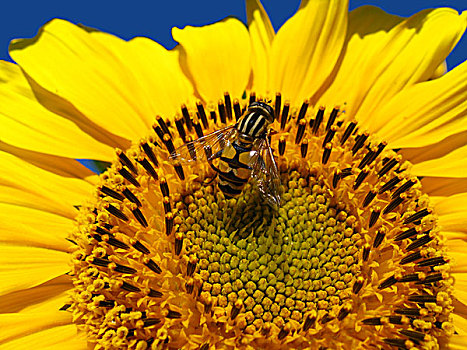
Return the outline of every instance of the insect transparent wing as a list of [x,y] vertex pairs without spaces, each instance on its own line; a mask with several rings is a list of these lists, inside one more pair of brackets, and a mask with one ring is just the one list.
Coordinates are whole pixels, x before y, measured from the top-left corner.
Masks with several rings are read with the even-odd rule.
[[281,183],[279,174],[275,160],[267,137],[262,138],[257,146],[257,155],[252,167],[252,172],[251,176],[253,177],[262,196],[272,208],[278,209],[281,204]]
[[175,163],[185,163],[199,161],[211,161],[217,153],[222,150],[234,140],[236,136],[236,129],[234,125],[216,131],[212,133],[185,144],[179,147],[169,156],[169,160]]

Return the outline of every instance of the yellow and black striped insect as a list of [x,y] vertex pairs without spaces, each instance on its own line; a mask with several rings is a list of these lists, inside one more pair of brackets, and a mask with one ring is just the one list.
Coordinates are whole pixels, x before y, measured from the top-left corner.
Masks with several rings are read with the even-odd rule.
[[280,180],[277,167],[268,139],[269,126],[274,122],[274,109],[265,102],[252,102],[234,125],[216,131],[186,144],[178,148],[169,156],[173,162],[186,163],[200,161],[207,161],[218,177],[218,186],[226,198],[231,198],[239,195],[250,178],[255,182],[262,196],[270,206],[277,209],[280,205]]

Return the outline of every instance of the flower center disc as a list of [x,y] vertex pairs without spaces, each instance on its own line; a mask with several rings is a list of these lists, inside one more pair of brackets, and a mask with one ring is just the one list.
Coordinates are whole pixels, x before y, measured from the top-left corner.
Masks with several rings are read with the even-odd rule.
[[125,152],[118,150],[114,163],[101,177],[95,196],[81,207],[75,231],[70,234],[70,241],[75,244],[71,271],[74,287],[70,302],[64,309],[72,310],[74,322],[87,333],[89,342],[102,348],[235,349],[335,348],[352,349],[360,347],[409,349],[419,345],[426,349],[442,346],[453,332],[450,315],[453,309],[451,297],[452,283],[436,218],[418,179],[410,174],[410,165],[382,142],[377,142],[336,108],[328,112],[323,108],[311,111],[306,101],[300,108],[292,108],[277,95],[274,104],[275,119],[270,143],[279,169],[282,192],[282,206],[273,210],[260,195],[253,177],[236,198],[226,199],[215,180],[216,172],[207,162],[176,163],[167,159],[175,149],[234,123],[248,106],[248,101],[231,100],[227,93],[217,106],[205,106],[199,102],[192,110],[184,105],[174,123],[157,116],[154,133]]

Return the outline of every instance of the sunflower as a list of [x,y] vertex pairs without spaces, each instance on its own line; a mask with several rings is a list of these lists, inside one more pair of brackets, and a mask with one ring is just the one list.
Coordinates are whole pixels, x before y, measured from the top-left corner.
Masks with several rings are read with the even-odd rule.
[[[100,31],[56,19],[46,24],[35,38],[14,40],[9,51],[16,64],[1,61],[0,110],[1,163],[0,346],[4,348],[189,349],[392,349],[462,349],[467,345],[467,281],[465,264],[467,224],[467,63],[446,72],[445,60],[466,29],[467,14],[444,8],[423,11],[409,18],[399,18],[367,5],[349,13],[347,1],[304,1],[295,15],[276,33],[259,1],[247,1],[248,27],[232,17],[205,27],[174,28],[173,37],[180,45],[169,51],[145,37],[125,41]],[[216,172],[207,161],[181,163],[168,159],[175,149],[235,123],[255,100],[271,105],[275,117],[269,137],[280,180],[281,206],[273,209],[263,199],[253,176],[232,199],[219,189]],[[92,160],[106,168],[100,175],[87,170],[77,159]]]

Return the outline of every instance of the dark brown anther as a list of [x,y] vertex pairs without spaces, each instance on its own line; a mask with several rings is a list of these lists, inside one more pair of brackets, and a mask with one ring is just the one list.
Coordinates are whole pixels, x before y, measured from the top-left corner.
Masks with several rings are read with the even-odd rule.
[[340,178],[342,179],[346,177],[351,176],[353,174],[352,169],[353,168],[345,168],[341,170]]
[[341,321],[349,314],[351,310],[349,308],[345,307],[343,307],[339,312],[337,317],[339,321]]
[[95,226],[95,230],[98,234],[102,235],[106,235],[113,236],[113,234],[107,230],[98,226]]
[[149,254],[150,252],[148,248],[143,245],[140,241],[136,241],[132,246],[138,251],[144,254]]
[[339,111],[339,107],[334,107],[330,114],[330,116],[326,125],[326,131],[330,130],[337,117]]
[[242,114],[240,105],[238,99],[234,99],[233,108],[235,116],[236,122],[240,118]]
[[418,308],[399,308],[394,311],[396,314],[408,316],[415,317],[421,316],[420,311],[422,309]]
[[165,216],[165,217],[166,235],[169,236],[172,232],[173,227],[174,225],[174,221],[173,214],[171,213],[167,213]]
[[178,132],[180,136],[184,143],[186,143],[186,134],[183,123],[183,119],[181,118],[179,118],[175,120],[175,124]]
[[397,197],[390,202],[385,208],[383,211],[383,214],[386,214],[392,211],[398,207],[404,200],[407,197],[403,194],[399,197]]
[[410,273],[412,274],[407,274],[401,277],[398,281],[403,283],[419,281],[420,280],[419,275],[418,273]]
[[306,139],[304,139],[302,143],[300,148],[301,150],[301,157],[304,158],[306,157],[308,148],[308,140]]
[[395,241],[399,241],[404,239],[409,238],[417,234],[418,234],[418,230],[414,227],[402,232],[395,237],[394,240]]
[[160,139],[162,142],[164,139],[164,133],[160,126],[155,124],[154,123],[153,128],[157,135]]
[[279,118],[281,110],[281,95],[280,93],[276,93],[275,104],[274,103],[275,120],[278,121],[279,121]]
[[365,166],[369,164],[371,159],[373,158],[374,154],[376,154],[376,150],[369,150],[362,160],[361,161],[358,166],[359,169],[363,169]]
[[115,301],[113,300],[102,300],[100,301],[99,302],[99,307],[104,307],[109,308],[114,307],[115,303]]
[[207,129],[209,126],[206,113],[204,107],[202,103],[198,101],[196,104],[198,114],[201,121],[203,125],[204,129]]
[[185,287],[188,294],[191,294],[193,292],[194,288],[194,283],[193,279],[190,279],[185,283]]
[[328,313],[327,313],[320,319],[320,323],[323,324],[325,324],[334,319],[335,318]]
[[368,164],[371,164],[381,153],[387,145],[387,143],[383,141],[378,146],[376,152],[369,161]]
[[362,259],[363,261],[367,261],[370,253],[370,246],[369,244],[365,244],[365,246],[363,248],[362,255]]
[[251,92],[250,95],[249,100],[249,104],[250,104],[256,101],[256,94],[255,92]]
[[409,180],[402,185],[393,193],[391,197],[392,199],[398,196],[406,191],[416,183],[416,181]]
[[286,101],[282,110],[282,112],[280,122],[281,127],[280,125],[281,130],[284,130],[285,127],[287,122],[289,111],[290,107],[289,102]]
[[387,288],[398,282],[398,281],[393,275],[385,280],[381,283],[379,284],[378,289],[382,290],[383,289]]
[[103,267],[107,267],[111,262],[110,260],[101,258],[94,257],[92,263],[93,264],[97,266]]
[[128,266],[123,265],[119,264],[116,264],[116,266],[113,270],[116,272],[126,274],[133,274],[138,271],[137,270]]
[[179,179],[183,181],[184,179],[185,181],[185,177],[182,165],[181,164],[177,164],[173,166],[175,167],[174,168],[176,173]]
[[232,105],[231,98],[228,92],[225,92],[224,95],[225,108],[227,115],[228,120],[231,121],[232,119]]
[[391,346],[397,347],[400,350],[406,350],[407,348],[405,339],[393,338],[384,338],[383,341],[387,344]]
[[240,299],[238,299],[234,304],[232,307],[230,317],[231,320],[234,320],[238,315],[242,309],[243,307],[243,301]]
[[60,307],[59,311],[66,311],[70,306],[71,308],[71,304],[65,304],[61,307]]
[[144,227],[148,227],[148,224],[146,219],[144,215],[139,208],[135,208],[137,209],[133,209],[132,212],[136,220]]
[[180,255],[181,252],[183,247],[183,233],[179,232],[178,231],[175,235],[175,242],[174,246],[175,252],[176,255]]
[[157,274],[160,274],[162,271],[158,264],[151,259],[150,258],[146,264],[145,262],[145,267],[146,265],[149,269]]
[[409,251],[413,250],[422,246],[428,243],[432,240],[433,240],[433,237],[430,236],[430,234],[426,234],[421,237],[422,238],[417,239],[407,246],[406,250]]
[[197,121],[193,123],[195,131],[199,139],[200,138],[204,136],[202,128],[200,124],[199,125],[199,121]]
[[225,108],[225,106],[223,100],[219,100],[218,105],[218,111],[221,122],[225,124],[227,121],[226,113]]
[[161,178],[160,183],[160,187],[162,194],[164,197],[168,197],[169,195],[169,188],[167,182],[165,178]]
[[279,153],[282,157],[284,155],[285,151],[286,144],[286,140],[284,136],[281,136],[279,139],[279,145],[278,150],[279,148]]
[[314,324],[316,320],[316,317],[314,316],[307,316],[307,317],[304,322],[302,330],[305,332],[309,330]]
[[412,295],[408,297],[408,299],[409,301],[417,303],[436,303],[436,296],[428,295]]
[[169,309],[166,317],[170,319],[177,319],[181,318],[181,313],[176,311],[172,310]]
[[371,215],[370,213],[369,224],[369,228],[371,228],[377,221],[380,215],[380,210],[372,210]]
[[300,109],[299,114],[298,114],[296,123],[298,124],[305,116],[309,105],[309,102],[306,100],[305,100],[302,105]]
[[139,207],[143,206],[142,205],[142,204],[138,198],[127,188],[125,188],[122,192],[125,197],[130,201],[134,203]]
[[373,326],[382,325],[381,318],[379,317],[374,317],[372,318],[365,319],[361,322],[365,325],[371,325]]
[[121,288],[122,289],[129,292],[139,292],[142,290],[138,287],[123,281]]
[[118,209],[114,206],[110,204],[106,204],[104,207],[108,212],[119,219],[124,221],[128,221],[129,220],[127,216],[119,209]]
[[150,161],[154,164],[155,167],[158,167],[159,164],[157,159],[150,145],[145,142],[146,143],[142,143],[141,146],[143,150],[148,157]]
[[189,132],[190,131],[192,130],[192,121],[188,110],[185,104],[182,104],[181,109],[183,117],[185,121],[185,123]]
[[211,120],[215,123],[217,123],[217,116],[216,112],[211,110],[210,112],[210,116]]
[[378,192],[378,194],[381,194],[385,192],[385,191],[392,190],[401,180],[401,178],[400,177],[396,175],[382,186]]
[[165,145],[169,153],[170,154],[171,154],[175,151],[175,147],[174,146],[171,137],[169,136],[171,135],[165,134],[163,138],[164,145]]
[[156,325],[160,323],[161,321],[160,319],[156,318],[147,318],[143,320],[143,325],[144,327],[148,327]]
[[324,147],[322,159],[322,163],[325,164],[327,163],[330,157],[330,156],[332,149],[332,145],[331,143],[327,143],[325,147]]
[[439,256],[437,257],[429,258],[421,261],[416,264],[420,267],[429,267],[443,265],[447,263],[447,262],[443,256]]
[[354,130],[356,126],[356,123],[354,122],[350,122],[347,127],[342,136],[342,137],[340,141],[341,145],[345,145],[344,144],[350,136]]
[[367,133],[362,133],[364,134],[357,135],[355,138],[355,143],[353,147],[352,148],[352,152],[354,156],[363,146],[368,138],[369,134]]
[[388,319],[389,319],[389,323],[398,325],[402,325],[402,316],[389,316]]
[[437,272],[439,273],[433,273],[427,276],[424,280],[416,282],[416,284],[429,284],[437,282],[443,279],[443,273]]
[[368,171],[364,171],[362,170],[357,176],[357,177],[354,183],[353,188],[354,190],[358,189],[358,188],[362,183],[365,179],[369,173]]
[[146,171],[154,180],[158,180],[158,176],[156,171],[155,170],[146,158],[141,158],[143,159],[137,161],[143,166],[143,167]]
[[121,201],[125,198],[123,197],[124,196],[108,187],[104,186],[102,186],[99,191],[108,196],[118,200]]
[[129,182],[135,186],[136,187],[140,187],[140,185],[138,181],[136,179],[129,171],[124,168],[122,168],[118,170],[119,174]]
[[399,333],[415,341],[424,341],[428,339],[426,334],[421,332],[411,330],[407,330],[403,329],[404,330],[400,330]]
[[127,166],[130,171],[134,174],[137,174],[137,170],[133,163],[122,150],[118,149],[117,148],[116,152],[122,165],[123,165]]
[[431,210],[430,210],[426,208],[408,217],[404,220],[404,224],[408,224],[421,219],[426,216],[430,214],[431,214]]
[[320,126],[322,122],[323,121],[325,108],[322,105],[318,110],[316,117],[314,120],[312,128],[312,133],[315,135],[317,135]]
[[117,239],[112,236],[104,235],[103,237],[105,242],[108,244],[117,248],[124,249],[129,249],[129,246],[123,242]]
[[384,239],[385,237],[385,233],[381,231],[378,231],[376,235],[374,240],[373,245],[374,248],[378,248]]
[[297,130],[295,141],[295,144],[298,145],[301,141],[305,133],[306,125],[306,120],[302,119],[303,120],[300,120]]
[[420,252],[421,251],[417,251],[417,252],[412,253],[408,255],[401,259],[400,264],[402,265],[413,262],[415,261],[423,258]]
[[197,264],[196,263],[195,259],[192,259],[188,262],[187,267],[187,276],[192,276],[196,269]]
[[209,348],[209,343],[206,343],[202,345],[199,347],[199,350],[208,350]]
[[278,335],[278,340],[282,340],[288,335],[289,331],[284,329],[283,327],[279,332]]
[[360,276],[356,280],[353,285],[352,290],[354,294],[358,294],[361,289],[363,286],[364,282],[364,278]]
[[365,197],[363,203],[363,208],[367,207],[373,200],[375,197],[377,192],[370,190]]
[[161,202],[163,202],[164,210],[166,214],[170,212],[171,212],[171,207],[170,198],[168,196],[164,196],[166,197],[163,197],[163,201]]
[[337,129],[337,127],[336,126],[332,126],[327,132],[325,136],[323,141],[322,146],[323,147],[329,142],[331,142],[334,136]]
[[170,135],[172,138],[172,135],[169,130],[166,123],[162,117],[157,115],[156,118],[156,120],[164,133]]
[[386,162],[378,173],[378,177],[382,177],[383,176],[391,170],[398,162],[399,161],[395,158],[392,159]]
[[338,168],[334,173],[333,175],[332,184],[333,188],[336,188],[340,179],[341,172]]

